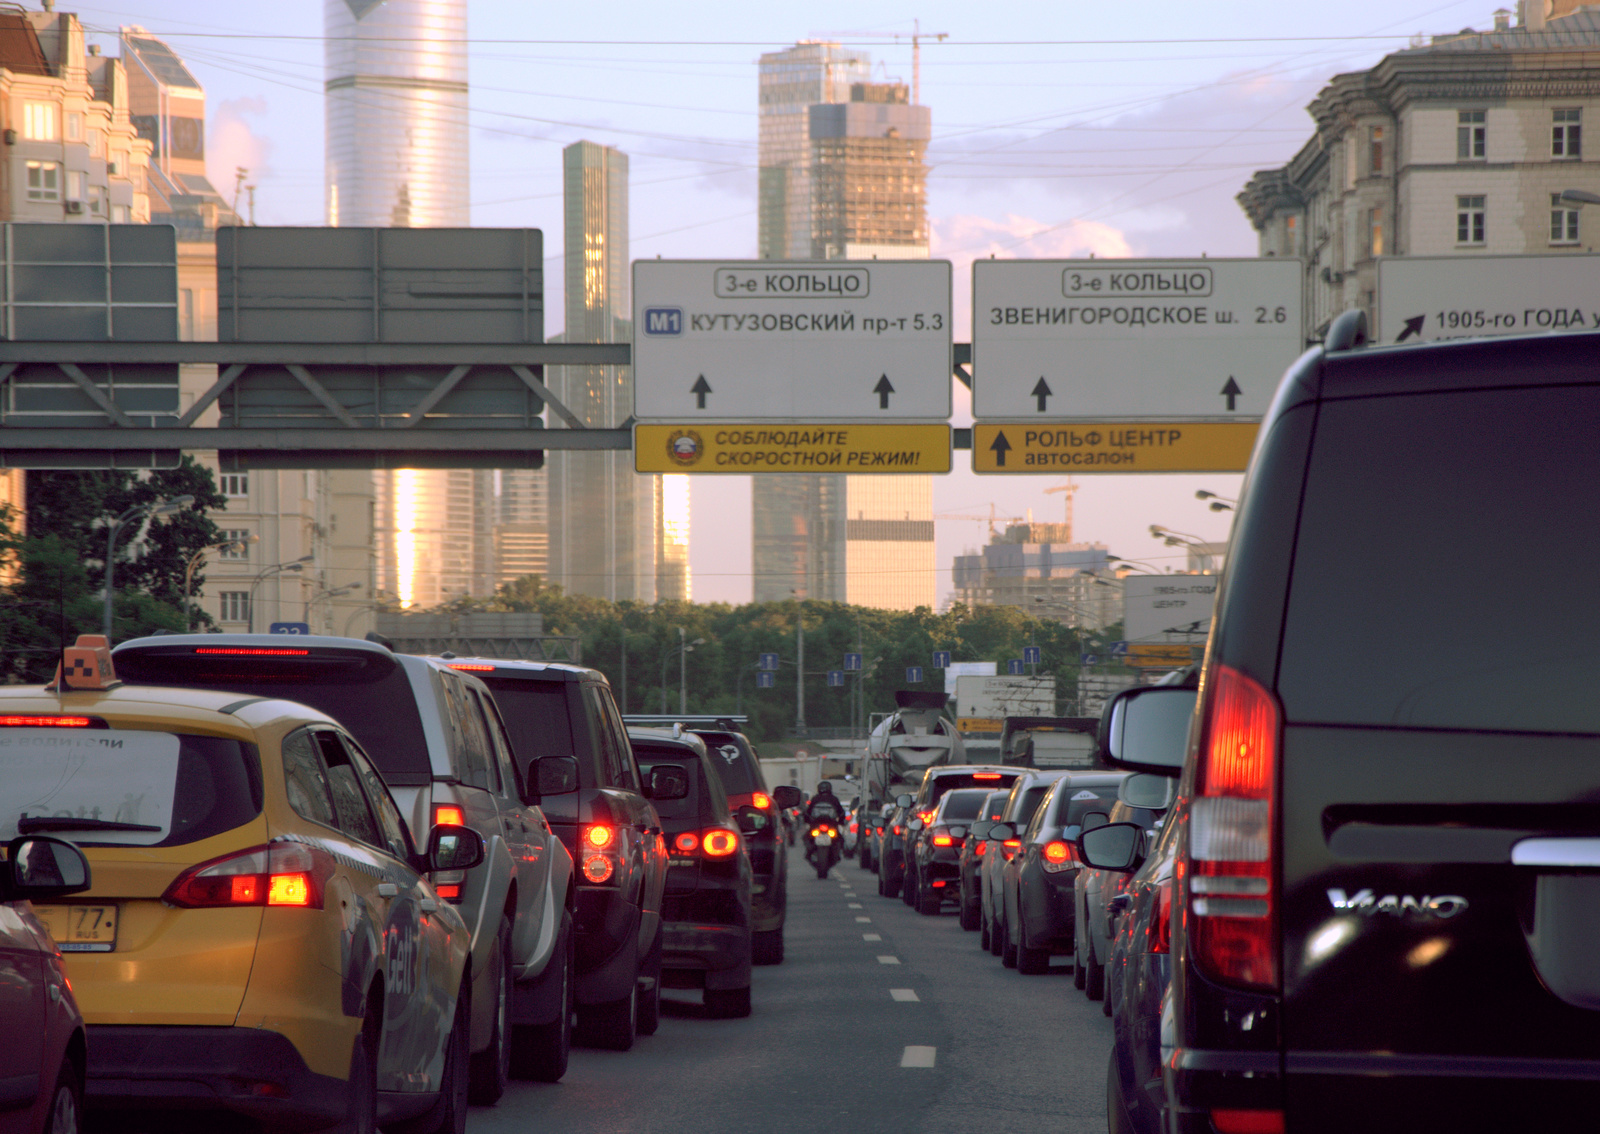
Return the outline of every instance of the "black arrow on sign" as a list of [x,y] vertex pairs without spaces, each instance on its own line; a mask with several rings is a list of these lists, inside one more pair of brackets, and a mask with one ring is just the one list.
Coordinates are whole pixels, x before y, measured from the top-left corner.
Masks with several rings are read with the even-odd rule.
[[1227,398],[1227,407],[1228,411],[1234,411],[1237,396],[1243,392],[1231,375],[1227,382],[1219,393]]
[[1002,431],[997,433],[996,437],[989,447],[996,455],[996,467],[1006,467],[1006,453],[1013,448]]
[[1042,375],[1038,382],[1031,392],[1031,396],[1037,397],[1037,410],[1042,413],[1046,411],[1046,399],[1051,396],[1053,392]]
[[1406,319],[1404,328],[1395,341],[1399,343],[1404,341],[1413,336],[1420,336],[1425,322],[1425,314]]
[[697,396],[697,409],[706,409],[706,395],[714,391],[702,373],[690,390]]
[[889,395],[894,392],[894,388],[884,373],[872,391],[879,395],[880,409],[889,409]]

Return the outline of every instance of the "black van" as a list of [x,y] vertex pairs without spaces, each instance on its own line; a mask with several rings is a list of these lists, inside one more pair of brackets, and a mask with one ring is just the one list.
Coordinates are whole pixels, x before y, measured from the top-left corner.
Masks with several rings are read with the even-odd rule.
[[[1182,824],[1171,923],[1172,986],[1164,1076],[1174,1130],[1388,1131],[1571,1128],[1600,1114],[1600,602],[1584,599],[1600,561],[1600,334],[1536,336],[1356,350],[1365,330],[1352,312],[1289,371],[1263,424],[1239,506],[1174,819]],[[1115,827],[1084,837],[1085,854],[1114,841]]]

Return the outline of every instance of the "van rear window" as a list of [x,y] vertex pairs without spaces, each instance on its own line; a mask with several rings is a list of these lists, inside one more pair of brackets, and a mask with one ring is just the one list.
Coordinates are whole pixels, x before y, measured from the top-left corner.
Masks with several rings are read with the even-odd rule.
[[1589,594],[1600,550],[1600,387],[1567,386],[1365,398],[1325,403],[1319,411],[1295,549],[1278,684],[1287,720],[1297,723],[1600,734],[1600,605]]
[[748,741],[740,742],[742,738],[726,732],[698,731],[697,735],[704,741],[727,794],[731,796],[745,795],[764,790],[764,785],[759,782],[759,770],[755,768],[755,756],[748,746]]
[[119,678],[131,684],[172,686],[215,690],[298,702],[325,713],[351,731],[388,782],[399,787],[431,783],[431,766],[415,697],[404,669],[391,657],[372,651],[315,650],[310,656],[269,657],[223,654],[198,654],[193,647],[152,647],[116,652],[115,662]]
[[499,679],[490,674],[481,674],[491,690],[507,729],[519,767],[526,768],[532,761],[548,756],[577,756],[569,716],[569,683],[565,681],[512,679]]
[[686,797],[678,800],[654,800],[653,804],[663,820],[696,819],[712,810],[708,802],[702,799],[701,776],[702,764],[697,752],[673,746],[658,747],[634,738],[631,743],[642,775],[648,783],[652,766],[671,765],[681,767],[686,775],[689,789]]

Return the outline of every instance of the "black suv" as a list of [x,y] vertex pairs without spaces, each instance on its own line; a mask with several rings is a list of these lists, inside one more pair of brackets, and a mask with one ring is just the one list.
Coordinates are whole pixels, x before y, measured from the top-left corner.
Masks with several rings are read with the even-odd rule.
[[733,812],[714,763],[723,757],[710,754],[701,738],[689,732],[635,728],[629,732],[650,795],[659,813],[670,856],[663,912],[663,978],[670,988],[703,988],[706,1014],[715,1018],[746,1017],[751,1011],[752,922],[752,869],[745,847],[745,834],[755,829],[760,812],[748,804]]
[[[1600,551],[1600,334],[1551,335],[1361,349],[1362,316],[1349,312],[1289,371],[1262,426],[1239,505],[1203,677],[1196,726],[1172,818],[1180,828],[1173,875],[1171,1044],[1163,1070],[1174,1130],[1492,1130],[1572,1127],[1600,1109],[1600,872],[1600,605],[1585,599]],[[1490,597],[1473,551],[1485,541],[1527,552]]]
[[488,686],[500,710],[518,760],[524,767],[544,758],[571,758],[576,764],[577,791],[548,798],[544,813],[576,862],[576,1004],[579,1039],[594,1046],[626,1051],[637,1034],[653,1034],[658,1019],[662,938],[660,914],[668,857],[655,808],[644,794],[636,762],[605,676],[597,670],[571,664],[451,657],[450,667],[473,674]]

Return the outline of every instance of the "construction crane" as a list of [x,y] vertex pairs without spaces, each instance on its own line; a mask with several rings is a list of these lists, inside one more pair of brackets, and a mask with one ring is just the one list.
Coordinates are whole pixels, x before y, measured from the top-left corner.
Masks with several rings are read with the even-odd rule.
[[988,515],[960,513],[936,513],[933,518],[937,520],[951,520],[986,521],[988,525],[989,537],[992,543],[996,534],[996,525],[1001,522],[1010,523],[1019,523],[1026,522],[1029,517],[1021,516],[1006,516],[998,515],[996,505],[990,502]]
[[1045,494],[1065,493],[1065,524],[1067,538],[1065,542],[1070,543],[1074,516],[1074,498],[1079,486],[1073,483],[1070,478],[1065,484],[1049,488],[1044,490]]
[[899,40],[910,38],[912,44],[913,58],[912,104],[921,106],[920,95],[920,44],[923,39],[942,41],[948,38],[948,33],[920,33],[920,20],[914,20],[914,29],[912,33],[894,33],[894,39]]

